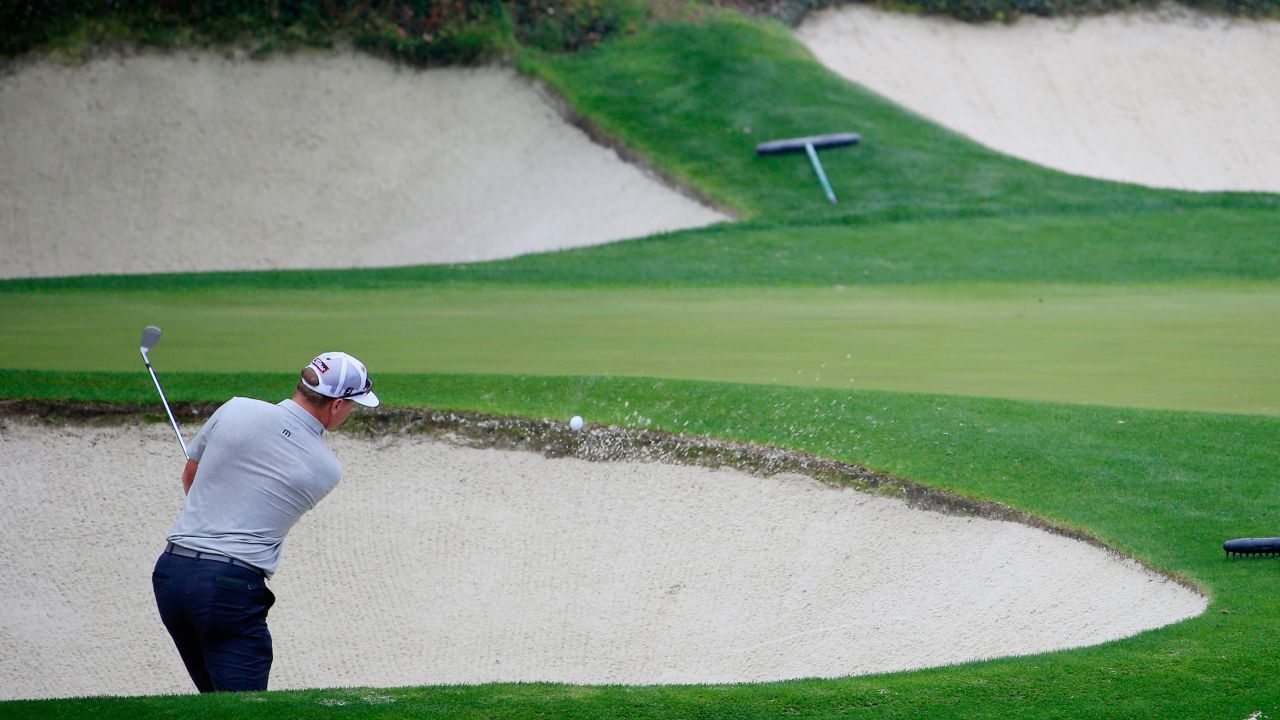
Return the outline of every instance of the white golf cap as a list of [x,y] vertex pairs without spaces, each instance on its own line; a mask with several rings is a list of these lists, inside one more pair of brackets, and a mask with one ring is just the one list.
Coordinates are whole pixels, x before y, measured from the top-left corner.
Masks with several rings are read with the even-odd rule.
[[304,375],[303,384],[323,396],[334,398],[348,399],[367,407],[377,407],[380,401],[372,391],[372,382],[364,365],[354,357],[344,352],[327,352],[316,357],[308,366],[315,372],[320,382],[314,385],[307,382]]

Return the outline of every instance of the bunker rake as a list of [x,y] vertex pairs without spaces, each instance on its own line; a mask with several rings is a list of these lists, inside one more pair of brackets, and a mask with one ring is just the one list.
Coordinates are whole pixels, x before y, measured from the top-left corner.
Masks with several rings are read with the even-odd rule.
[[1245,538],[1229,540],[1223,543],[1223,549],[1228,558],[1238,556],[1244,557],[1249,556],[1264,556],[1271,557],[1280,556],[1280,537],[1269,537],[1267,538]]
[[801,152],[806,153],[830,203],[835,204],[837,200],[818,157],[817,150],[859,144],[862,137],[853,133],[843,133],[772,141],[757,145],[756,149],[757,155],[768,155]]

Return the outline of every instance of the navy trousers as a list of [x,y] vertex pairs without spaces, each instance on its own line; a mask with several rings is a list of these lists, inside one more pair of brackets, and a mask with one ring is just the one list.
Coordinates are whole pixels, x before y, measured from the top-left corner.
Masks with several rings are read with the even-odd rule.
[[157,562],[152,576],[153,586],[160,617],[171,636],[194,684],[200,692],[265,690],[273,657],[271,637],[267,627],[267,614],[276,600],[260,574],[250,569],[209,559],[199,559],[163,553]]

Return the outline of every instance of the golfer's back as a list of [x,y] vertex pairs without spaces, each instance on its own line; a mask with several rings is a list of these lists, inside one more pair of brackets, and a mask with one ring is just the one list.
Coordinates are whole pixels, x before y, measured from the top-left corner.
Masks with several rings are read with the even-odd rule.
[[194,550],[216,553],[242,560],[273,575],[278,567],[283,540],[294,524],[338,484],[342,467],[323,441],[323,424],[290,399],[275,405],[237,396],[218,409],[190,445],[190,458],[200,463],[183,511],[169,533],[169,541]]

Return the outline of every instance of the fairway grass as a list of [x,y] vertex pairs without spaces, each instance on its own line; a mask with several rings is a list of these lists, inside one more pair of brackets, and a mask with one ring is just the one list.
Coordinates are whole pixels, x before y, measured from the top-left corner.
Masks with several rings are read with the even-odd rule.
[[641,376],[807,387],[892,390],[1122,406],[1280,415],[1280,388],[1273,379],[1280,362],[1280,289],[1273,284],[1222,283],[1172,286],[1085,286],[961,285],[856,288],[658,289],[577,290],[504,287],[456,287],[329,293],[309,291],[62,292],[0,294],[0,368],[69,371],[137,369],[136,340],[144,326],[155,323],[166,331],[166,341],[153,354],[159,372],[281,371],[300,364],[297,350],[322,338],[336,346],[360,348],[360,357],[380,373],[448,373]]

